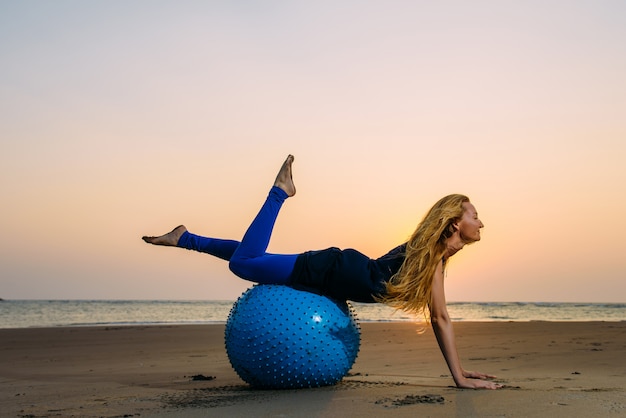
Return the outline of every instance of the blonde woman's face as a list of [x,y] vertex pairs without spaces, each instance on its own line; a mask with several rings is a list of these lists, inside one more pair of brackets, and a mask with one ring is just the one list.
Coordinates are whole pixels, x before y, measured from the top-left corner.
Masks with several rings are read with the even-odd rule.
[[470,202],[464,202],[463,205],[464,209],[464,213],[461,219],[457,224],[461,239],[467,243],[475,242],[480,240],[480,229],[485,227],[478,217],[476,209]]

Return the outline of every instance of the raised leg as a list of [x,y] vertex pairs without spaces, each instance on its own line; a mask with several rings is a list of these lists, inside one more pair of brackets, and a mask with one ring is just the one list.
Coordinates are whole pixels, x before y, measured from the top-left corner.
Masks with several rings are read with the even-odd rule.
[[272,254],[266,252],[277,216],[285,200],[297,193],[293,182],[291,166],[295,158],[290,154],[282,166],[264,204],[246,232],[241,242],[221,239],[204,237],[189,233],[184,225],[180,225],[162,236],[145,236],[141,238],[146,242],[154,245],[175,246],[209,254],[228,261],[231,271],[241,278],[263,284],[286,284],[292,272],[298,254]]
[[239,241],[205,237],[193,234],[189,232],[184,225],[180,225],[170,232],[160,236],[145,236],[141,238],[146,242],[154,245],[173,246],[209,254],[224,260],[229,261],[233,253],[239,245]]
[[276,219],[284,201],[289,197],[294,195],[296,190],[293,181],[291,168],[294,158],[289,154],[282,166],[264,204],[246,232],[240,244],[232,256],[229,265],[232,272],[244,279],[260,283],[287,283],[294,266],[298,254],[284,255],[266,253]]

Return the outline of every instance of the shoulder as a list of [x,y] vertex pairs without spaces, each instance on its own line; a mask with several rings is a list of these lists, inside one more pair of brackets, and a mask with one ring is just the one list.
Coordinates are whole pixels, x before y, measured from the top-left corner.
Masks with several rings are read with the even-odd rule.
[[407,244],[405,243],[394,248],[380,258],[380,259],[397,258],[404,258],[406,254],[406,248]]

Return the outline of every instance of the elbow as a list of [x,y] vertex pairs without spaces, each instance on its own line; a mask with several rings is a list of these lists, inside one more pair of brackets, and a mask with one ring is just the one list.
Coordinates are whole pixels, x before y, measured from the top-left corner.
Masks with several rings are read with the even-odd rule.
[[447,324],[451,322],[450,318],[447,312],[431,312],[430,321],[433,326],[437,326]]

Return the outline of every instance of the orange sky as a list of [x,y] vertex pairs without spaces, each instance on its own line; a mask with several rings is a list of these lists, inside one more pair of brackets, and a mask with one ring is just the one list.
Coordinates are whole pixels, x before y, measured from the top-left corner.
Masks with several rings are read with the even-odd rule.
[[467,248],[452,260],[447,277],[448,301],[547,301],[626,302],[626,262],[621,249],[626,214],[626,6],[614,1],[501,2],[300,2],[97,2],[59,1],[42,3],[4,2],[0,4],[0,187],[2,202],[0,257],[0,297],[10,299],[234,299],[250,285],[231,276],[223,262],[182,250],[147,246],[139,237],[166,232],[182,222],[199,234],[238,239],[258,209],[286,153],[294,153],[297,195],[284,206],[269,250],[276,252],[296,252],[333,246],[356,248],[375,258],[406,239],[428,208],[444,194],[469,194],[486,226],[480,243]]

